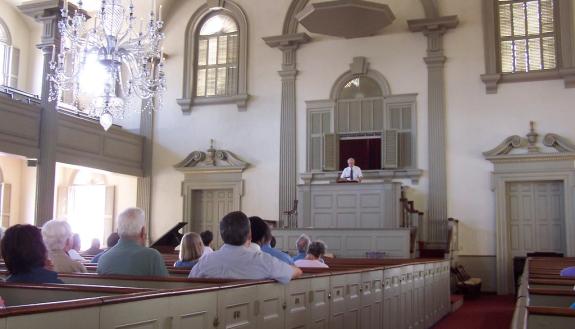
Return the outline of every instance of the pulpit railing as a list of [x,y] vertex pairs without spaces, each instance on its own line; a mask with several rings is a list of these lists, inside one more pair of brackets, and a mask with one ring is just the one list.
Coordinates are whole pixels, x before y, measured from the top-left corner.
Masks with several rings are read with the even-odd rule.
[[410,228],[410,252],[413,253],[415,252],[416,244],[420,241],[424,240],[423,232],[424,234],[423,219],[424,213],[416,209],[415,210],[414,201],[407,199],[406,194],[406,189],[402,187],[400,200],[401,206],[401,221],[400,226],[406,228]]

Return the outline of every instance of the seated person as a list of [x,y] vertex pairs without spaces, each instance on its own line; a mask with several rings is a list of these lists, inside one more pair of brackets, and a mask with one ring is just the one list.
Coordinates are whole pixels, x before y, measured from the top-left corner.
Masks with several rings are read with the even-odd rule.
[[311,239],[305,234],[301,234],[299,238],[296,241],[296,247],[298,252],[294,257],[293,255],[292,259],[295,263],[298,260],[304,259],[307,255],[308,249],[311,242]]
[[270,228],[268,224],[263,220],[260,217],[254,216],[249,218],[250,222],[251,232],[251,239],[252,245],[259,245],[261,251],[269,254],[290,265],[295,264],[289,255],[281,251],[271,247],[270,243],[272,237]]
[[363,177],[362,172],[360,167],[356,166],[355,165],[355,159],[350,157],[347,161],[348,165],[343,171],[340,177],[340,179],[348,181],[354,181],[361,182],[361,181]]
[[71,226],[66,221],[58,220],[51,220],[44,224],[41,231],[42,231],[43,240],[48,250],[48,257],[51,261],[53,265],[53,269],[57,272],[62,273],[86,273],[87,271],[85,267],[81,263],[70,258],[68,251],[72,249],[73,242]]
[[104,250],[100,248],[101,244],[99,239],[96,238],[92,240],[90,248],[81,253],[83,254],[81,255],[93,256],[98,254],[102,252]]
[[560,276],[565,277],[575,277],[575,266],[571,267],[568,267],[561,270],[560,275]]
[[68,254],[72,260],[75,260],[81,262],[86,262],[87,260],[81,256],[79,252],[81,248],[81,242],[80,235],[76,233],[74,233],[72,237],[72,247],[68,252]]
[[200,233],[201,238],[204,246],[203,253],[203,255],[211,253],[214,251],[210,246],[210,245],[213,240],[213,234],[211,231],[207,230],[205,231]]
[[4,237],[1,239],[0,247],[9,276],[5,281],[11,283],[30,283],[34,284],[51,283],[64,283],[58,278],[58,274],[45,268],[47,261],[47,251],[43,241],[41,231],[37,227],[30,225],[14,225],[5,231]]
[[328,265],[321,261],[321,257],[322,258],[326,251],[326,247],[324,242],[320,241],[314,241],[309,245],[309,249],[307,254],[305,258],[296,261],[295,266],[309,268],[311,267],[316,268],[328,268]]
[[107,241],[107,249],[102,251],[92,258],[91,263],[96,264],[97,264],[101,256],[111,248],[115,246],[118,242],[120,238],[118,234],[119,233],[113,232],[108,236]]
[[117,229],[120,239],[117,244],[102,255],[99,260],[97,272],[101,275],[123,275],[146,276],[168,276],[168,272],[165,266],[163,257],[157,250],[145,247],[146,236],[145,219],[144,211],[138,208],[128,208],[118,215],[118,227]]
[[204,255],[192,269],[189,276],[191,278],[218,278],[241,279],[273,279],[281,283],[287,283],[293,278],[298,277],[303,273],[300,269],[294,266],[289,265],[266,253],[259,251],[252,251],[248,249],[250,242],[250,222],[248,218],[244,213],[238,211],[230,213],[223,217],[220,223],[220,232],[224,245],[218,250],[210,254]]
[[184,235],[181,242],[180,247],[179,256],[179,260],[175,262],[174,267],[183,267],[192,268],[198,261],[200,257],[202,257],[204,250],[204,245],[200,235],[194,232],[191,232]]

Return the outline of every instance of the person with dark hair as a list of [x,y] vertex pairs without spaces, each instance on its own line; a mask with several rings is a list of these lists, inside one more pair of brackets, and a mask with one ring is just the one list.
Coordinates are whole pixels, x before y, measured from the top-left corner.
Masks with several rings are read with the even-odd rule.
[[328,266],[321,260],[326,251],[326,244],[322,241],[314,241],[309,245],[308,252],[305,258],[296,261],[295,265],[299,267],[310,268],[308,267],[323,268],[328,268]]
[[5,233],[0,243],[0,247],[6,267],[10,275],[5,282],[18,283],[34,283],[38,284],[45,283],[64,283],[58,278],[58,274],[45,268],[47,261],[47,250],[44,244],[41,232],[37,227],[30,225],[14,225],[5,231]]
[[277,241],[275,237],[276,236],[272,236],[270,243],[270,246],[273,248],[275,248],[277,243]]
[[290,256],[283,252],[272,247],[270,244],[272,237],[271,231],[268,224],[261,218],[256,216],[253,216],[248,219],[250,220],[251,232],[252,237],[251,240],[253,246],[252,249],[257,250],[259,245],[260,251],[267,253],[288,264],[293,265],[294,263]]
[[251,237],[250,221],[246,215],[242,212],[237,211],[230,213],[223,217],[220,223],[220,232],[224,245],[218,250],[210,254],[203,256],[199,261],[192,269],[189,276],[191,278],[218,278],[241,279],[273,279],[281,283],[287,283],[293,278],[300,276],[302,272],[299,268],[289,265],[266,253],[259,251],[254,251],[249,249]]
[[119,233],[113,232],[108,236],[107,241],[107,249],[102,251],[92,258],[91,263],[96,264],[97,264],[101,256],[117,244],[120,238],[118,234]]
[[202,256],[208,254],[212,253],[214,251],[210,246],[210,245],[213,240],[213,234],[211,231],[207,230],[205,231],[200,233],[200,235],[203,245],[204,245],[203,254]]

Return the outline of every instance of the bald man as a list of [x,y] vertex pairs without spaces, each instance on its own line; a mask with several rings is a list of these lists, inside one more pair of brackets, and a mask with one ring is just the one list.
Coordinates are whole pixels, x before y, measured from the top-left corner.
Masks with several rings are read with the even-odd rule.
[[340,177],[342,180],[351,181],[361,182],[363,176],[362,173],[361,168],[357,166],[355,166],[355,162],[354,158],[350,158],[347,160],[348,166],[343,171]]

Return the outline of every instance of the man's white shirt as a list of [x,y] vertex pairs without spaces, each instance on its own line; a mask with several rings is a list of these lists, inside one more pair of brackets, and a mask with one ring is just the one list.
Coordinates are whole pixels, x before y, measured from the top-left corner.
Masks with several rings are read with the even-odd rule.
[[353,166],[353,168],[352,168],[348,166],[343,171],[340,177],[342,179],[351,180],[352,171],[353,169],[353,181],[358,180],[363,177],[362,173],[361,168],[357,166]]

